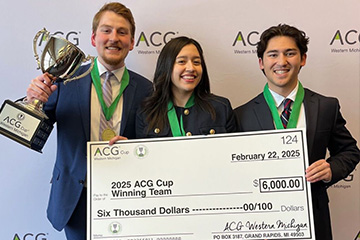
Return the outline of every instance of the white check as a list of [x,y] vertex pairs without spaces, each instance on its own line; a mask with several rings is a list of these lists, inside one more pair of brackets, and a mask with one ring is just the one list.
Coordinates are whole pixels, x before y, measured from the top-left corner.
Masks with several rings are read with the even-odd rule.
[[300,128],[290,130],[270,131],[204,136],[121,141],[111,146],[104,142],[88,142],[88,240],[96,239],[117,240],[205,240],[228,239],[315,239],[312,212],[310,184],[305,180],[305,170],[308,165],[305,131]]

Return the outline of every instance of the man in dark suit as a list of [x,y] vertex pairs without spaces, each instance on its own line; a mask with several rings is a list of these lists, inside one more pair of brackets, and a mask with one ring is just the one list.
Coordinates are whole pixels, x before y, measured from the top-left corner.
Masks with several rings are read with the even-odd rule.
[[[72,240],[86,240],[86,232],[86,147],[88,141],[108,141],[112,139],[135,138],[135,114],[143,99],[150,95],[152,90],[152,83],[140,75],[126,69],[124,61],[129,51],[133,50],[134,44],[135,23],[131,11],[122,4],[113,2],[103,6],[93,19],[93,30],[91,38],[92,45],[96,48],[98,55],[90,75],[66,84],[61,83],[53,84],[54,77],[46,73],[33,80],[27,90],[27,101],[36,99],[46,102],[44,106],[45,113],[53,123],[57,123],[57,139],[58,143],[56,160],[53,172],[51,191],[47,213],[48,217],[54,228],[60,231],[64,228],[67,239]],[[110,104],[105,103],[107,94],[102,92],[106,81],[110,81],[109,91],[113,94],[108,97],[114,105],[114,112],[109,114]],[[85,72],[90,66],[83,66],[79,69],[78,74]]]
[[[346,122],[340,112],[340,107],[337,99],[320,95],[308,89],[304,89],[298,79],[299,70],[306,64],[308,38],[303,31],[285,24],[272,27],[263,32],[257,45],[257,52],[260,68],[268,80],[263,92],[247,103],[235,109],[238,131],[253,131],[301,127],[306,128],[309,159],[309,166],[306,170],[306,178],[311,184],[316,240],[332,240],[332,235],[328,202],[329,201],[326,189],[333,184],[346,177],[353,171],[360,158],[360,153],[355,141],[345,126]],[[329,150],[330,157],[325,160],[326,150]]]

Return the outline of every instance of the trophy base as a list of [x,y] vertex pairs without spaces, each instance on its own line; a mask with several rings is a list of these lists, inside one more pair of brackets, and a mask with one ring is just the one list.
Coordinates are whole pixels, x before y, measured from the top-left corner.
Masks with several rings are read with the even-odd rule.
[[5,100],[1,107],[0,112],[0,134],[18,142],[19,143],[40,153],[51,132],[53,128],[52,124],[44,113],[42,111],[40,114],[33,110],[31,110],[22,104],[22,106],[9,100]]

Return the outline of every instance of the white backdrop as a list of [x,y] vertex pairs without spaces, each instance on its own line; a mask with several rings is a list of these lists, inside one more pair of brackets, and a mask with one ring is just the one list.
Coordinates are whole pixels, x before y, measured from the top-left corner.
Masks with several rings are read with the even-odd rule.
[[[301,70],[300,79],[304,86],[326,95],[335,96],[340,100],[343,115],[348,121],[347,126],[358,141],[360,137],[360,91],[360,17],[359,13],[360,1],[356,0],[339,1],[331,0],[304,1],[226,0],[185,0],[179,1],[157,0],[125,0],[121,2],[131,9],[135,17],[137,27],[135,39],[136,46],[127,59],[127,67],[151,79],[158,54],[165,42],[174,36],[186,35],[197,40],[202,44],[211,80],[211,88],[214,93],[228,97],[234,107],[246,102],[261,91],[266,81],[259,68],[254,45],[258,40],[260,33],[270,26],[285,23],[295,26],[305,31],[310,38],[307,65]],[[57,32],[79,46],[87,54],[95,55],[96,51],[90,43],[92,17],[106,1],[96,0],[36,0],[32,1],[4,1],[0,10],[0,29],[2,29],[0,70],[2,74],[0,93],[0,104],[6,99],[15,100],[25,95],[26,89],[31,79],[41,73],[36,68],[32,48],[32,40],[37,31],[45,27],[52,32]],[[36,153],[0,135],[0,187],[1,191],[0,218],[0,238],[7,240],[63,240],[65,234],[54,231],[46,218],[46,209],[50,185],[49,183],[56,152],[56,131],[54,131],[43,150],[43,154]],[[353,240],[360,229],[360,187],[358,170],[345,180],[330,188],[331,213],[335,240]]]

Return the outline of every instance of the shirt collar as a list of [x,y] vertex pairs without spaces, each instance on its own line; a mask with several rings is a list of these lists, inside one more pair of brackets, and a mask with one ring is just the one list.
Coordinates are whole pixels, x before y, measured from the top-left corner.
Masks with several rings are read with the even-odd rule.
[[[124,66],[113,71],[111,71],[114,75],[115,76],[117,81],[120,83],[125,69],[125,64]],[[108,71],[100,62],[98,59],[96,59],[98,68],[99,75],[101,76],[106,72]]]
[[292,91],[287,97],[283,97],[283,96],[273,91],[269,88],[269,90],[273,97],[277,108],[279,108],[279,106],[283,103],[284,99],[289,98],[287,99],[291,99],[294,103],[298,89],[299,84],[298,81],[296,86]]

